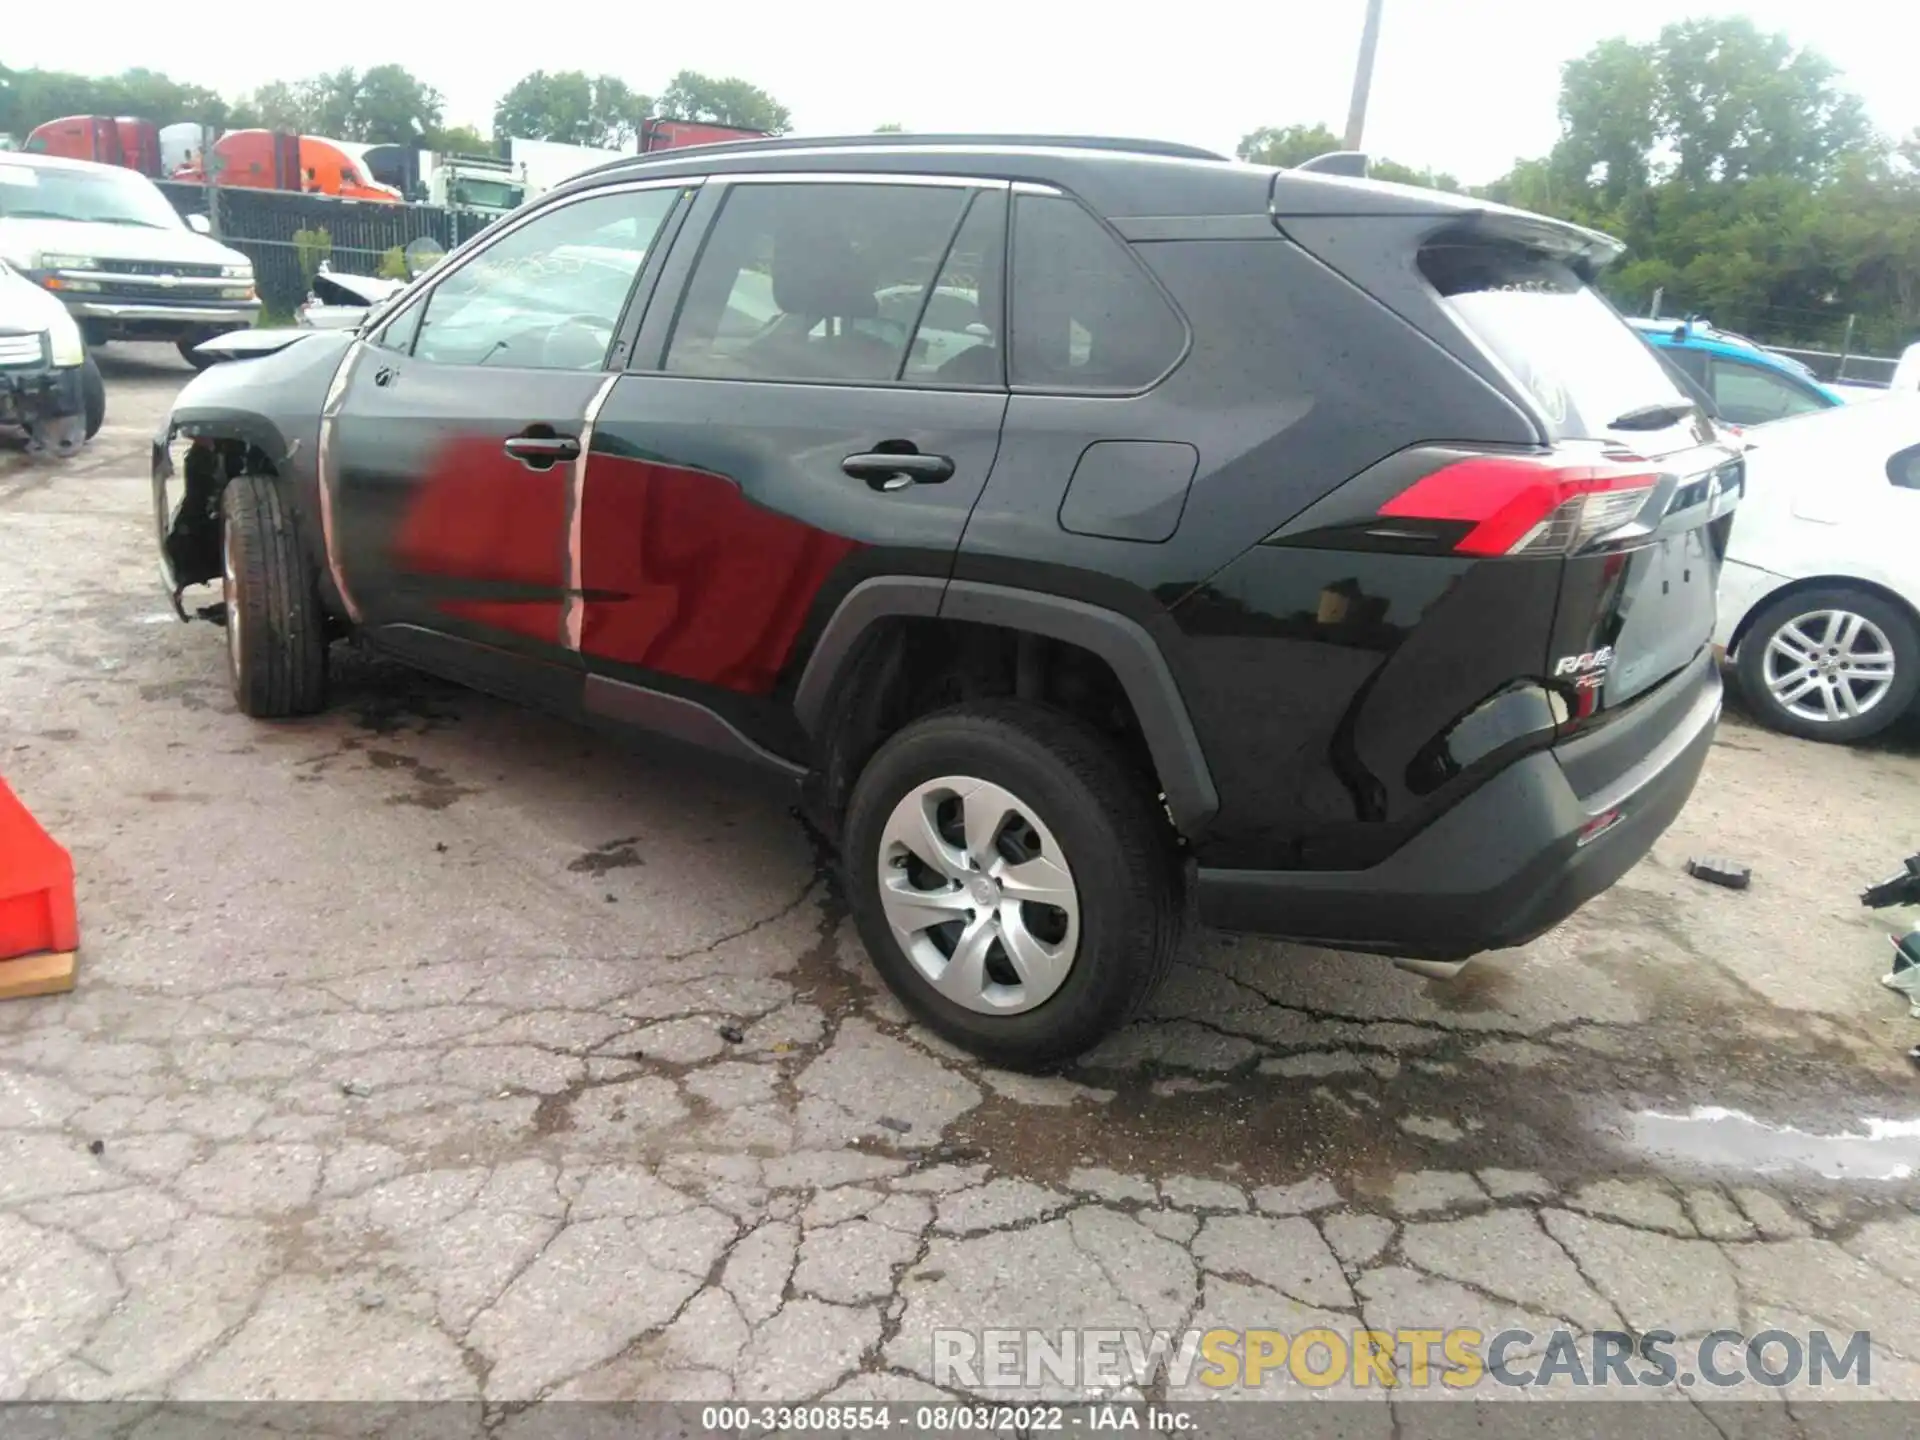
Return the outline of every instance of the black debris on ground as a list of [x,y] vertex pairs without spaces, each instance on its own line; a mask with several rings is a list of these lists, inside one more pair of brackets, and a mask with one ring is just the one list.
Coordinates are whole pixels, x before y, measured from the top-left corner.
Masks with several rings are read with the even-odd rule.
[[1686,866],[1687,873],[1697,879],[1734,890],[1743,890],[1749,887],[1752,873],[1750,868],[1727,859],[1715,857],[1689,859]]

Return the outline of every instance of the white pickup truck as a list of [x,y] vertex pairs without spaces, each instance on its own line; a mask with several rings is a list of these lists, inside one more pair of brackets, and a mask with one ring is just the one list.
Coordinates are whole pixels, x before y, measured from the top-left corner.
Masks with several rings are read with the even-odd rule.
[[91,347],[115,340],[171,341],[191,363],[201,364],[194,347],[209,337],[255,326],[261,309],[251,260],[207,235],[204,216],[185,222],[150,180],[130,169],[39,154],[0,154],[0,258],[63,305]]

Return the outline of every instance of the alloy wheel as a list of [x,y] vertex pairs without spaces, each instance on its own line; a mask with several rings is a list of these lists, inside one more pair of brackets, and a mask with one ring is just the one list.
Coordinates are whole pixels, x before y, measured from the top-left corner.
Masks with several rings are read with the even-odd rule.
[[1836,723],[1865,715],[1883,702],[1895,683],[1895,650],[1886,632],[1866,616],[1844,609],[1822,609],[1795,617],[1779,627],[1767,640],[1762,668],[1764,684],[1775,702],[1790,714],[1816,724]]

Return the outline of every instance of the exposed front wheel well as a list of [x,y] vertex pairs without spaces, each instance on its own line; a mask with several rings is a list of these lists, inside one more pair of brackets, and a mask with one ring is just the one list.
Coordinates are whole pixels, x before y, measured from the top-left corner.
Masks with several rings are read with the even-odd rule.
[[[186,442],[180,472],[184,491],[170,521],[165,543],[169,567],[175,584],[182,589],[219,580],[222,573],[221,545],[225,495],[232,482],[241,475],[257,475],[279,483],[279,470],[262,447],[241,437],[200,434]],[[325,635],[332,640],[346,631],[337,616],[324,615]],[[196,613],[217,615],[217,609]]]
[[221,531],[223,496],[232,478],[247,472],[273,477],[277,474],[267,455],[256,446],[237,438],[198,436],[188,442],[181,467],[183,494],[171,520],[165,545],[174,581],[180,587],[204,584],[219,578],[222,572]]
[[815,817],[831,835],[838,835],[846,804],[861,771],[886,740],[921,717],[955,705],[998,699],[1018,699],[1052,708],[1079,719],[1109,741],[1127,770],[1155,795],[1163,788],[1140,718],[1123,684],[1105,659],[1078,645],[1011,627],[927,617],[893,617],[869,625],[845,663],[819,731],[812,782]]

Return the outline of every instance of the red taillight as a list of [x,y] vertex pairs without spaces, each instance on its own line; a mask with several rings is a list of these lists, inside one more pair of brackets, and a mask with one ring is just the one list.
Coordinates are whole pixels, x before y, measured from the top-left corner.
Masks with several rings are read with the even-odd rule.
[[1659,476],[1639,463],[1573,463],[1552,457],[1478,456],[1454,462],[1425,476],[1379,509],[1382,517],[1470,523],[1471,529],[1454,544],[1455,553],[1484,556],[1569,553],[1634,519],[1658,484]]

